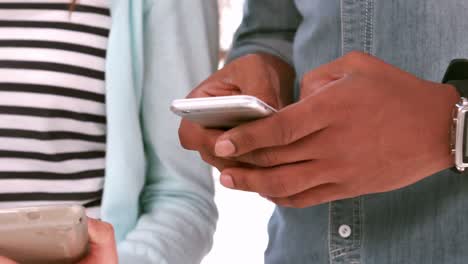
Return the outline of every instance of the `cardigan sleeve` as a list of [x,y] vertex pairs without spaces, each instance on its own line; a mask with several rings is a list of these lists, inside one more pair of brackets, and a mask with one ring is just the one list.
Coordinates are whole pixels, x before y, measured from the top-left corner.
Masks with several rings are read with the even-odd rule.
[[145,186],[141,195],[141,215],[136,226],[119,245],[119,255],[120,263],[165,263],[176,264],[199,263],[211,248],[218,215],[213,198],[214,190],[210,167],[202,162],[197,153],[181,149],[178,138],[178,128],[180,119],[168,110],[173,99],[184,98],[189,91],[214,71],[217,65],[218,41],[218,20],[216,0],[155,0],[144,15],[144,74],[141,115],[147,164],[147,173]]

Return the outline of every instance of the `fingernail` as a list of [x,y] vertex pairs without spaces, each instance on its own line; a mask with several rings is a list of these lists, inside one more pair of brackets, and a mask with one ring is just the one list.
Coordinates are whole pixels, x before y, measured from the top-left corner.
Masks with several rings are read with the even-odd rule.
[[231,155],[235,153],[236,149],[233,143],[229,140],[223,140],[221,141],[216,143],[215,146],[215,154],[220,157],[226,157]]
[[233,180],[231,176],[226,174],[222,174],[220,177],[220,182],[223,186],[227,188],[232,188],[230,189],[234,188],[234,184]]

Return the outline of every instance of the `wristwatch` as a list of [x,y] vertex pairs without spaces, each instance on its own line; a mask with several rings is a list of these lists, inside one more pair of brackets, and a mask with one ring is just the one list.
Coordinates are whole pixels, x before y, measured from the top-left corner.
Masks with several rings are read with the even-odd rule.
[[455,105],[453,113],[453,122],[451,134],[451,150],[455,160],[455,170],[459,172],[468,173],[468,118],[468,59],[454,59],[450,64],[445,74],[442,82],[449,84],[454,86],[460,95],[461,98],[459,102]]

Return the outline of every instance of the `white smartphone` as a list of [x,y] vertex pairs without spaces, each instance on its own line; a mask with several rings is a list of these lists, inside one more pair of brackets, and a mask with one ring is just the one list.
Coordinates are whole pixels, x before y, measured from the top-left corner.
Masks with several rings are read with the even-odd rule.
[[180,99],[172,101],[171,109],[174,113],[182,117],[199,124],[207,128],[218,128],[225,129],[234,127],[244,123],[269,116],[278,111],[254,96],[237,95],[235,96],[230,96],[210,97],[187,99]]
[[57,206],[33,207],[24,208],[6,209],[0,210],[0,255],[11,259],[19,263],[33,264],[52,263],[75,263],[87,254],[88,246],[88,238],[87,217],[83,206],[71,205]]

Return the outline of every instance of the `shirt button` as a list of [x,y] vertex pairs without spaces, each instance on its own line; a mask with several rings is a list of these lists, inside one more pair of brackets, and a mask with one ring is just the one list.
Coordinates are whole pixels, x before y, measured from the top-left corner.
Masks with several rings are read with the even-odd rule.
[[347,225],[341,225],[338,230],[339,234],[342,238],[347,238],[351,235],[352,231],[351,233],[351,227]]

